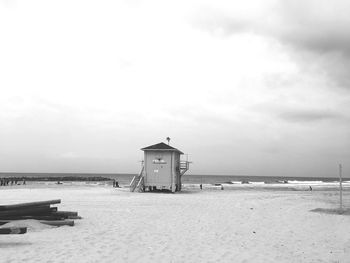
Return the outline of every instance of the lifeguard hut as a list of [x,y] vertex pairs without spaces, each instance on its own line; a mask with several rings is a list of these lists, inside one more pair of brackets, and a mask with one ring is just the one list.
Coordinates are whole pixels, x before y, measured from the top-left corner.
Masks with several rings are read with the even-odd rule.
[[[136,188],[140,191],[169,190],[173,192],[177,191],[181,191],[181,177],[189,168],[189,161],[181,161],[180,156],[184,153],[179,150],[162,142],[141,149],[144,153],[144,159],[142,162],[141,172],[133,178],[130,184],[130,191],[134,192]],[[167,138],[169,143],[170,138]]]

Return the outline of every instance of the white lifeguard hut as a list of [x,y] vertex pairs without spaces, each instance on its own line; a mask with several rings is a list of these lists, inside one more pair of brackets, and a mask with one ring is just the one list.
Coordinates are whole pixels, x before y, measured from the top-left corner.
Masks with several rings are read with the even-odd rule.
[[[162,142],[141,149],[144,153],[144,158],[141,172],[133,178],[130,184],[130,189],[131,193],[137,189],[141,191],[169,190],[173,192],[177,191],[181,191],[181,177],[189,168],[189,161],[181,161],[180,156],[184,153],[179,150]],[[167,138],[169,143],[170,138]]]

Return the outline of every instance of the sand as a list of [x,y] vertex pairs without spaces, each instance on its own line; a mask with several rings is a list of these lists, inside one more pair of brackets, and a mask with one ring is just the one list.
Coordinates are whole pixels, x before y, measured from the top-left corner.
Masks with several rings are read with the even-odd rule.
[[[19,222],[11,223],[30,227],[26,235],[0,235],[0,244],[1,262],[350,262],[350,216],[325,213],[309,212],[317,208],[335,208],[338,199],[336,191],[296,191],[253,189],[206,189],[202,191],[197,189],[187,188],[183,192],[174,194],[156,193],[131,193],[125,188],[118,189],[97,184],[82,186],[73,185],[43,186],[37,187],[33,185],[15,188],[0,188],[0,203],[5,204],[54,199],[62,199],[59,210],[77,211],[84,219],[76,221],[75,227],[55,227],[43,226],[35,221]],[[350,206],[350,191],[344,191],[344,203]]]

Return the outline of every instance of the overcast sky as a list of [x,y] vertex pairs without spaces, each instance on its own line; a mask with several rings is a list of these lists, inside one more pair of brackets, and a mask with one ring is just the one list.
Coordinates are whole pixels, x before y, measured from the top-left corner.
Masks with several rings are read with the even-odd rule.
[[188,154],[192,163],[190,174],[238,174],[284,176],[337,176],[337,164],[343,163],[345,175],[349,177],[350,153],[350,2],[321,0],[255,0],[235,1],[201,0],[167,1],[65,0],[55,1],[0,0],[0,172],[138,172],[142,155],[140,148],[164,141],[167,136],[171,137],[171,145]]

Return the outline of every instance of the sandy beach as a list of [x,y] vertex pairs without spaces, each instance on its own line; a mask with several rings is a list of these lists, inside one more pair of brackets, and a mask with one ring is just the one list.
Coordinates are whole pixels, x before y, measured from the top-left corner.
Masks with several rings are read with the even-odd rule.
[[[13,188],[0,189],[0,199],[2,204],[7,204],[61,198],[63,203],[58,206],[60,210],[78,211],[83,219],[77,220],[74,227],[65,226],[57,228],[43,225],[33,220],[19,221],[10,225],[29,226],[28,233],[24,235],[0,236],[1,262],[350,262],[350,235],[348,231],[350,216],[309,212],[316,208],[336,208],[338,199],[336,191],[291,191],[255,189],[229,189],[224,191],[214,188],[201,190],[189,188],[177,194],[157,193],[130,193],[127,188],[114,189],[108,186],[96,184],[76,185],[53,185],[32,185]],[[344,191],[345,204],[349,204],[350,196],[349,191]]]

